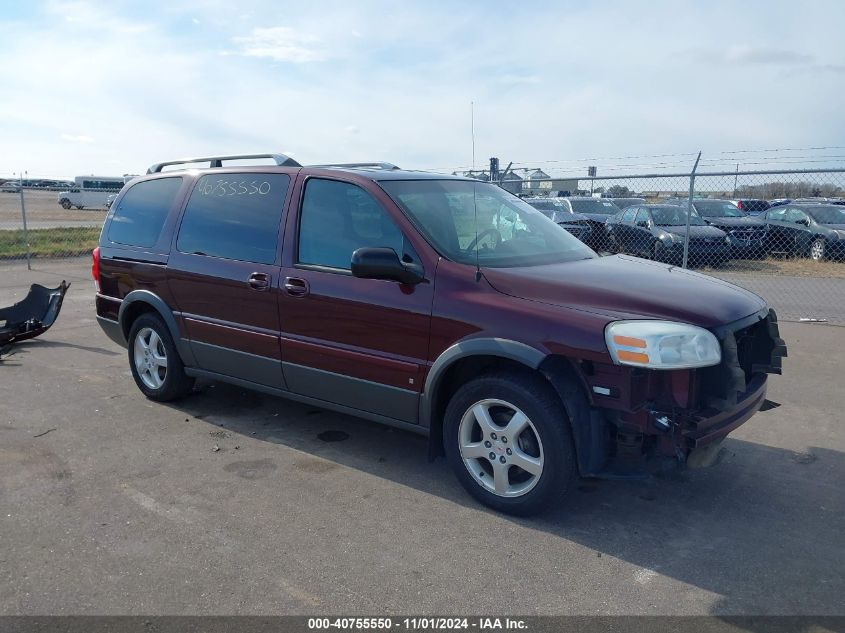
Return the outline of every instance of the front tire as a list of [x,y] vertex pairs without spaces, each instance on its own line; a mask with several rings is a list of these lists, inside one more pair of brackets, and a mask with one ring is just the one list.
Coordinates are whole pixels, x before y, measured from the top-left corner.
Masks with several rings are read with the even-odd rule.
[[66,210],[71,208],[73,206],[70,201],[66,199],[62,199],[60,205],[61,203],[62,208],[66,209]]
[[186,375],[182,361],[167,327],[158,315],[147,313],[136,319],[132,325],[128,339],[128,352],[130,368],[137,386],[146,397],[152,400],[163,402],[175,400],[188,394],[193,389],[194,379]]
[[822,238],[816,238],[812,243],[810,247],[809,253],[809,257],[814,261],[820,262],[824,260],[826,253],[826,241]]
[[503,371],[480,376],[459,388],[447,406],[444,422],[444,439],[447,458],[459,481],[470,494],[482,503],[498,511],[519,516],[527,516],[553,508],[577,478],[576,458],[567,415],[557,395],[548,383],[538,375],[512,371]]

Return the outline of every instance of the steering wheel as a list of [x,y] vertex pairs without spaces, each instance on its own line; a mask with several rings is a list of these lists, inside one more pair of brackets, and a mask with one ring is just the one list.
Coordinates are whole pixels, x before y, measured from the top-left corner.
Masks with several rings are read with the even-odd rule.
[[481,240],[483,238],[489,234],[495,234],[495,244],[492,249],[498,248],[499,244],[501,243],[502,239],[501,233],[496,229],[491,227],[483,231],[474,238],[471,243],[467,246],[465,250],[468,251],[474,250],[476,246]]

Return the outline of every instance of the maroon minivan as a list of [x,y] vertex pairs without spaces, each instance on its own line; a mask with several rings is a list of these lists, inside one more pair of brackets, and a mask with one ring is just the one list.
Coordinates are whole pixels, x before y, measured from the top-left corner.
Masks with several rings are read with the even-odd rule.
[[[723,281],[669,265],[626,256],[601,257],[534,208],[492,183],[401,169],[386,163],[304,166],[283,155],[217,157],[161,163],[127,185],[110,208],[93,260],[98,321],[108,336],[128,349],[130,368],[140,390],[152,400],[167,401],[187,395],[197,377],[224,381],[429,435],[430,457],[445,454],[461,483],[475,498],[503,512],[526,515],[553,505],[578,476],[637,477],[664,460],[696,467],[712,462],[724,437],[752,416],[765,401],[767,373],[779,373],[785,350],[774,313],[759,296]],[[224,161],[270,157],[274,166],[224,166]]]

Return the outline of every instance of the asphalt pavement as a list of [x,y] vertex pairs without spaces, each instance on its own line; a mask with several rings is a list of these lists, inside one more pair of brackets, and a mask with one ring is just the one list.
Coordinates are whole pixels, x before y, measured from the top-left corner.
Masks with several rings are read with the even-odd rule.
[[845,435],[840,416],[845,407],[842,385],[845,329],[828,325],[784,323],[781,331],[790,348],[783,376],[771,378],[769,398],[782,406],[757,415],[728,438],[722,461],[708,470],[683,472],[642,483],[582,480],[571,496],[543,518],[513,519],[477,505],[458,484],[443,460],[428,463],[424,438],[354,418],[220,384],[204,383],[186,400],[166,406],[146,400],[131,381],[125,350],[112,344],[96,326],[88,260],[36,262],[33,273],[20,264],[0,265],[0,307],[21,299],[32,281],[55,286],[63,278],[73,282],[57,325],[40,338],[19,345],[0,364],[0,614],[480,614],[843,614],[845,589]]

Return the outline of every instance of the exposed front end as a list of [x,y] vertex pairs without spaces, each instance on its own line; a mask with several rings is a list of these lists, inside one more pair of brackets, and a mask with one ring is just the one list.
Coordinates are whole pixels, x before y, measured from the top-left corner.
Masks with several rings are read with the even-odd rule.
[[601,418],[604,463],[592,463],[593,475],[621,476],[643,474],[652,465],[665,465],[667,460],[692,467],[706,466],[714,461],[718,446],[725,437],[753,416],[766,402],[767,374],[781,374],[781,359],[787,355],[786,346],[780,337],[775,312],[767,310],[711,331],[717,338],[721,353],[720,363],[702,368],[659,370],[619,365],[592,365],[586,379],[590,388],[596,417]]

